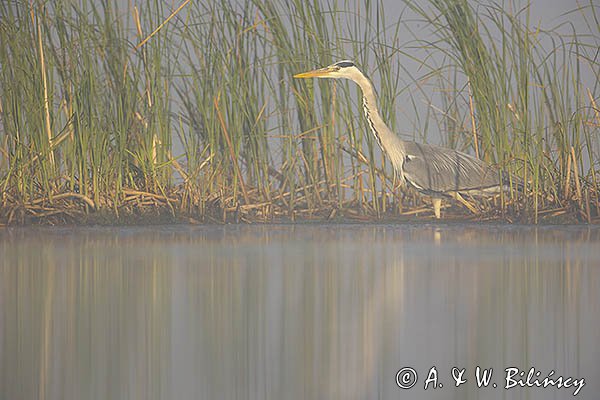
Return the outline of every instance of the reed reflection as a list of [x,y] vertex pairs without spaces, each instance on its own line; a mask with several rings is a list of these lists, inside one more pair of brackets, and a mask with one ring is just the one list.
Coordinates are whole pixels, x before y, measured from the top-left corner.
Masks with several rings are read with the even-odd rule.
[[[0,232],[0,328],[1,392],[10,398],[76,399],[258,398],[398,398],[407,394],[416,399],[455,398],[565,398],[573,391],[549,389],[478,390],[473,382],[454,390],[449,374],[451,366],[461,366],[471,373],[477,365],[501,371],[510,365],[525,369],[535,366],[545,374],[552,369],[561,375],[587,378],[579,398],[590,399],[599,391],[600,353],[595,344],[600,341],[600,274],[599,231],[595,229],[417,225],[413,226],[352,225],[270,226],[59,229],[19,229]],[[418,370],[421,382],[409,392],[398,388],[393,377],[404,365]],[[437,391],[422,391],[423,378],[434,364],[445,387]]]

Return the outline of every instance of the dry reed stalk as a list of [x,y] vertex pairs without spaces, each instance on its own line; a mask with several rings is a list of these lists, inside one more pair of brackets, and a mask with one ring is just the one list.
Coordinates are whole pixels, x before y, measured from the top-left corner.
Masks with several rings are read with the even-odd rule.
[[381,209],[382,213],[386,213],[387,193],[386,186],[387,188],[387,182],[384,171],[385,169],[385,157],[382,157],[381,162],[381,172],[379,175],[382,184],[381,195]]
[[[54,149],[66,139],[66,138],[71,137],[72,133],[72,129],[70,121],[68,122],[63,131],[55,140],[53,140],[49,147],[49,154],[53,154]],[[24,167],[28,167],[37,160],[43,154],[40,152],[34,156],[24,164]]]
[[141,26],[141,22],[139,13],[137,5],[133,6],[134,20],[136,27],[137,32],[139,37],[141,38],[143,35],[142,29]]
[[566,176],[564,193],[565,193],[564,197],[568,200],[569,199],[570,189],[570,185],[571,165],[571,159],[570,154],[567,158],[567,163]]
[[171,153],[170,150],[168,155],[170,160],[171,165],[173,166],[174,170],[178,172],[184,180],[186,183],[189,179],[189,175],[183,168],[176,159],[171,157]]
[[586,190],[585,193],[585,202],[586,210],[585,208],[587,220],[588,224],[590,224],[592,220],[591,215],[590,207],[589,194],[589,190]]
[[247,211],[266,207],[267,206],[272,206],[272,202],[263,202],[261,203],[257,203],[245,205],[241,205],[233,207],[227,207],[226,210],[229,211],[233,211],[238,210]]
[[[587,93],[591,103],[597,122],[597,124],[600,128],[600,109],[597,105],[593,96],[589,88],[587,88]],[[594,187],[594,189],[597,193],[600,188],[596,177],[595,168],[590,168],[592,176],[592,180]],[[596,199],[596,209],[600,211],[600,196],[597,195],[595,201]]]
[[478,139],[474,110],[473,98],[472,93],[470,79],[467,83],[469,99],[469,104],[471,124],[472,125],[473,141],[476,158],[480,158],[479,154]]
[[40,64],[44,96],[44,112],[45,128],[50,149],[49,154],[49,159],[50,165],[54,168],[55,164],[54,155],[52,148],[52,135],[50,117],[47,81],[45,58],[43,48],[41,26],[39,19],[40,16],[36,17],[32,8],[31,10],[32,16],[35,20],[37,29],[39,57],[40,57]]
[[581,210],[581,205],[582,197],[581,190],[578,173],[578,165],[576,159],[574,148],[575,147],[571,146],[571,153],[574,175],[577,198],[577,202]]
[[554,213],[558,211],[565,211],[566,213],[567,207],[557,207],[559,208],[555,208],[543,209],[539,211],[539,215],[541,216],[545,216],[545,215]]
[[137,50],[141,47],[157,33],[175,16],[191,1],[189,0],[185,0],[182,4],[167,17],[152,33],[139,43],[136,47]]
[[[67,192],[52,196],[52,200],[58,200],[72,197],[81,200],[87,204],[93,209],[95,210],[96,206],[92,199],[84,195],[77,193],[71,192]],[[30,204],[35,205],[42,203],[49,199],[43,198],[33,200]]]
[[587,88],[587,93],[593,108],[594,112],[597,122],[598,126],[600,126],[600,107],[599,109],[592,94],[589,88]]
[[130,189],[123,189],[122,193],[128,196],[147,197],[165,201],[168,202],[176,202],[177,200],[173,198],[170,198],[164,195],[161,195],[153,193],[146,192]]
[[[430,212],[431,212],[431,208],[428,206],[426,207],[422,207],[407,211],[401,213],[401,215],[406,216],[414,215],[419,213]],[[443,206],[442,205],[442,209],[447,207]]]

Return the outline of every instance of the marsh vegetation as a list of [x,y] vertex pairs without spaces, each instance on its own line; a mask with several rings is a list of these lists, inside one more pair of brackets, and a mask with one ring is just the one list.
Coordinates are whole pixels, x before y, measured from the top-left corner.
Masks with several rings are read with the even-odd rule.
[[548,31],[530,21],[527,4],[450,0],[404,1],[405,10],[397,21],[387,19],[382,1],[322,2],[255,0],[183,1],[172,9],[163,1],[150,1],[132,8],[120,8],[112,1],[45,2],[12,0],[0,3],[0,224],[146,220],[225,221],[259,221],[344,218],[361,219],[431,217],[426,198],[396,185],[389,165],[368,132],[354,87],[345,83],[294,81],[292,74],[346,58],[354,59],[373,79],[378,88],[384,117],[395,131],[407,138],[446,145],[475,155],[526,181],[524,193],[510,192],[476,204],[481,212],[474,215],[455,205],[445,213],[448,218],[537,222],[561,220],[599,222],[600,87],[598,7],[590,2],[571,12],[583,14],[586,26],[562,25]]

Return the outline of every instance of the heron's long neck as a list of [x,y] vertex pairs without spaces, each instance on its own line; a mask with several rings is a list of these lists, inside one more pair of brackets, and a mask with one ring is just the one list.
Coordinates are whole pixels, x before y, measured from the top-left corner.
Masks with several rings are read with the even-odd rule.
[[404,145],[398,136],[391,131],[381,117],[377,105],[377,98],[372,84],[369,79],[362,75],[354,81],[359,85],[362,91],[363,99],[363,107],[366,118],[373,134],[380,147],[389,157],[394,167],[399,171],[402,167],[405,155]]

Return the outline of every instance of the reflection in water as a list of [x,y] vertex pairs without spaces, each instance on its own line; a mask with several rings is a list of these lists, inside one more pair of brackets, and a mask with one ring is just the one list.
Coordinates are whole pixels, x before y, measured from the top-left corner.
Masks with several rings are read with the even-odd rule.
[[[474,225],[278,225],[268,226],[18,229],[0,230],[0,398],[7,399],[445,399],[562,399],[572,397],[575,388],[517,389],[504,390],[504,369],[513,366],[526,370],[536,366],[542,380],[553,369],[559,375],[587,380],[577,399],[596,399],[600,386],[600,228],[480,226]],[[407,365],[419,372],[419,383],[409,391],[398,388],[395,381],[396,372]],[[499,387],[478,389],[473,375],[476,366],[494,369],[493,380]],[[432,366],[436,366],[443,388],[423,390],[424,379]],[[453,366],[466,368],[467,383],[455,389],[449,372]]]

